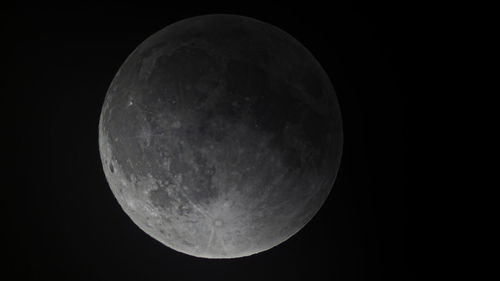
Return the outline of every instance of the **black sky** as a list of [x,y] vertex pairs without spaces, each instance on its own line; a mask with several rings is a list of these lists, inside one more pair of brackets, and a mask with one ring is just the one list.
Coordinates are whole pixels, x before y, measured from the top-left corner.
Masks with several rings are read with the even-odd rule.
[[[13,141],[8,152],[16,155],[13,159],[14,172],[8,176],[14,180],[4,188],[2,199],[4,255],[8,257],[7,272],[15,274],[14,280],[414,280],[414,267],[410,262],[408,249],[413,240],[410,235],[405,156],[407,148],[405,118],[407,94],[401,79],[407,58],[403,37],[407,31],[403,21],[406,11],[392,6],[334,4],[330,7],[276,6],[203,7],[189,3],[183,8],[166,5],[126,5],[92,6],[73,4],[66,6],[13,6],[0,10],[3,57],[1,78],[2,106],[8,124],[15,124],[8,140]],[[210,13],[229,13],[249,16],[277,26],[291,34],[310,50],[330,76],[340,102],[344,124],[344,152],[339,174],[328,200],[309,224],[287,241],[268,251],[249,257],[232,260],[209,260],[196,258],[173,251],[142,232],[122,211],[107,185],[100,162],[97,139],[99,113],[108,87],[120,65],[136,46],[153,33],[183,18]]]

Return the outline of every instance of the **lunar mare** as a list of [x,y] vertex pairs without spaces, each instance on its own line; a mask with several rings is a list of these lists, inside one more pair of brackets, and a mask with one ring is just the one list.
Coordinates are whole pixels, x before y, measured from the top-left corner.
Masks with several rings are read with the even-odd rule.
[[99,148],[105,174],[113,194],[125,212],[143,231],[170,248],[193,256],[209,258],[235,258],[259,253],[280,244],[298,231],[314,216],[326,199],[332,187],[340,162],[342,147],[342,130],[340,109],[330,80],[315,58],[295,39],[276,27],[247,17],[227,15],[210,15],[191,18],[172,24],[152,35],[136,48],[119,69],[108,90],[101,112],[99,126]]

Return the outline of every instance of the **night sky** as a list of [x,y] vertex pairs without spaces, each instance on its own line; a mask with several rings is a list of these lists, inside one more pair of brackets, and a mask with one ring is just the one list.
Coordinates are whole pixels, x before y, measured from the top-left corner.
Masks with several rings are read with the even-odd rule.
[[[403,37],[405,33],[404,12],[396,7],[335,4],[329,7],[279,6],[202,6],[187,3],[186,7],[143,5],[88,6],[71,3],[66,6],[12,6],[0,10],[2,52],[1,77],[2,109],[14,133],[9,135],[9,153],[13,153],[14,172],[6,176],[15,180],[3,186],[2,205],[2,256],[7,257],[6,274],[15,274],[9,280],[415,280],[414,269],[408,250],[413,238],[409,234],[408,180],[405,161],[407,147],[405,117],[407,94],[401,79],[403,67],[408,60]],[[211,260],[192,257],[169,249],[140,230],[121,209],[108,186],[102,169],[98,148],[98,124],[100,111],[107,89],[117,70],[129,54],[147,37],[166,26],[184,18],[211,13],[227,13],[249,16],[277,26],[299,40],[318,60],[330,77],[337,94],[343,115],[344,149],[338,177],[326,202],[317,214],[302,230],[285,242],[267,251],[248,257],[230,260]]]

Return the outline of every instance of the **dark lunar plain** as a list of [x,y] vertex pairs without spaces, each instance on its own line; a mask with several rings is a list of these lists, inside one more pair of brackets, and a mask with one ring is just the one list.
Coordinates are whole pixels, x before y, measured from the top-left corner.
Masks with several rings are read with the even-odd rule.
[[[11,129],[9,153],[14,153],[12,181],[4,186],[1,202],[3,255],[8,260],[2,264],[2,274],[15,276],[8,280],[415,280],[416,267],[411,261],[408,198],[405,156],[407,148],[405,110],[407,105],[406,86],[401,82],[402,70],[410,55],[406,50],[405,8],[390,6],[335,4],[328,7],[312,6],[200,6],[194,3],[186,6],[123,5],[93,6],[73,3],[67,6],[10,6],[0,10],[2,52],[1,77],[2,108]],[[131,52],[149,36],[166,26],[185,18],[213,13],[236,14],[251,17],[276,26],[293,36],[311,52],[327,73],[334,87],[342,111],[343,143],[342,161],[333,187],[325,203],[308,224],[288,240],[269,250],[248,257],[226,260],[201,259],[174,251],[147,235],[135,225],[119,206],[106,181],[101,163],[97,141],[99,117],[106,92],[119,67]]]

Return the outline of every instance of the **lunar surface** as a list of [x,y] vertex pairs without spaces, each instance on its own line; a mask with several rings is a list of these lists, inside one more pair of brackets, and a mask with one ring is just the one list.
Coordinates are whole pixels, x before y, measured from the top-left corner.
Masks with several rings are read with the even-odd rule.
[[152,35],[137,47],[121,66],[109,88],[102,109],[99,126],[99,148],[105,174],[113,194],[127,215],[145,232],[168,247],[183,253],[203,258],[232,258],[252,255],[272,248],[295,234],[314,216],[326,199],[332,187],[339,167],[342,149],[342,124],[338,101],[328,76],[310,52],[295,39],[275,26],[247,17],[228,15],[209,15],[191,18],[172,24]]

